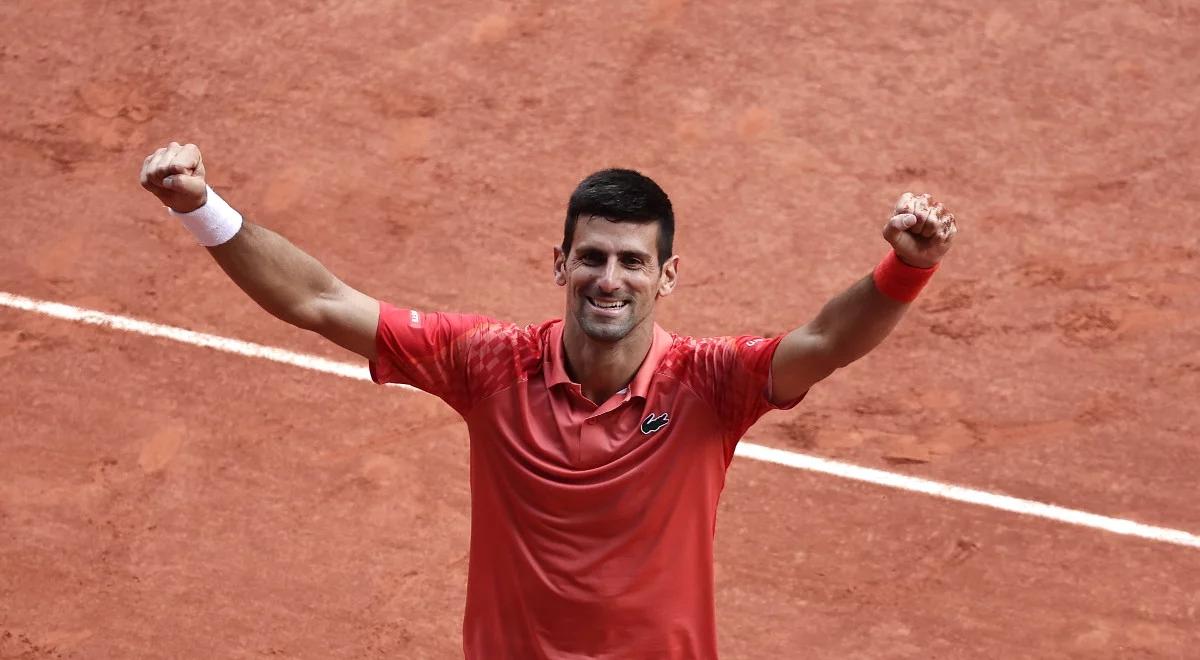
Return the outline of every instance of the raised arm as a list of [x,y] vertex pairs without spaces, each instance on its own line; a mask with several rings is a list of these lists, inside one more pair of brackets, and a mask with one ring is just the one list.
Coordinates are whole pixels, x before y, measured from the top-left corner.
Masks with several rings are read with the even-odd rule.
[[379,309],[378,301],[343,283],[315,259],[275,232],[245,221],[207,187],[201,153],[195,145],[171,143],[145,159],[141,172],[141,185],[179,215],[230,278],[266,311],[288,323],[316,333],[370,360],[376,359],[375,338]]
[[814,319],[789,333],[778,345],[772,361],[772,400],[778,403],[793,400],[825,377],[865,355],[879,345],[898,323],[923,285],[933,273],[948,250],[957,231],[954,216],[928,196],[905,193],[898,202],[891,218],[884,227],[883,237],[894,249],[872,275],[866,276],[826,303]]

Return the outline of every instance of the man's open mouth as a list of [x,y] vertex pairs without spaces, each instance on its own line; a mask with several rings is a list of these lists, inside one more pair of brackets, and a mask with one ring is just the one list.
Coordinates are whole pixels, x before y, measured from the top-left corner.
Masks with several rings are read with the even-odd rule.
[[590,305],[598,309],[608,311],[613,311],[621,309],[629,303],[626,301],[607,301],[601,300],[591,297],[586,297]]

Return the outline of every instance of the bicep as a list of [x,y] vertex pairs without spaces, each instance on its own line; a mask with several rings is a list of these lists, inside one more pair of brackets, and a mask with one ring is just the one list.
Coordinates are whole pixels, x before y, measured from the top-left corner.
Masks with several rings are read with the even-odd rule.
[[379,319],[380,306],[377,300],[339,281],[339,286],[315,300],[313,314],[315,321],[311,329],[331,341],[371,361],[377,359],[376,336]]
[[815,384],[835,371],[838,367],[827,338],[806,325],[792,331],[781,340],[772,358],[770,400],[777,404],[795,399],[805,393]]

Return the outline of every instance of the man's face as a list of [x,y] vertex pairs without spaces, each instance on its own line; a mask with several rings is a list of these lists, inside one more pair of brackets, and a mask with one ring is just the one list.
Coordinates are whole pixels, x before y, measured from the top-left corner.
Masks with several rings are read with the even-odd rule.
[[594,216],[581,216],[578,220],[569,254],[564,254],[560,248],[555,248],[555,283],[567,287],[567,312],[590,339],[605,342],[617,342],[651,319],[656,299],[669,294],[675,286],[678,257],[674,256],[660,267],[657,257],[658,223],[613,222]]

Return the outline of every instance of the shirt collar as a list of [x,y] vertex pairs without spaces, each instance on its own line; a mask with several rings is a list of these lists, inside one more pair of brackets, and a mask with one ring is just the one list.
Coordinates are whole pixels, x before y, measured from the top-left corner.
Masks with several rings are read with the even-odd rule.
[[[655,323],[653,327],[653,336],[651,348],[627,388],[628,396],[646,397],[654,374],[661,360],[669,350],[672,341],[671,334]],[[544,371],[547,386],[551,387],[572,382],[565,369],[565,350],[563,344],[565,321],[559,321],[551,327],[548,339],[550,345],[544,355]]]

